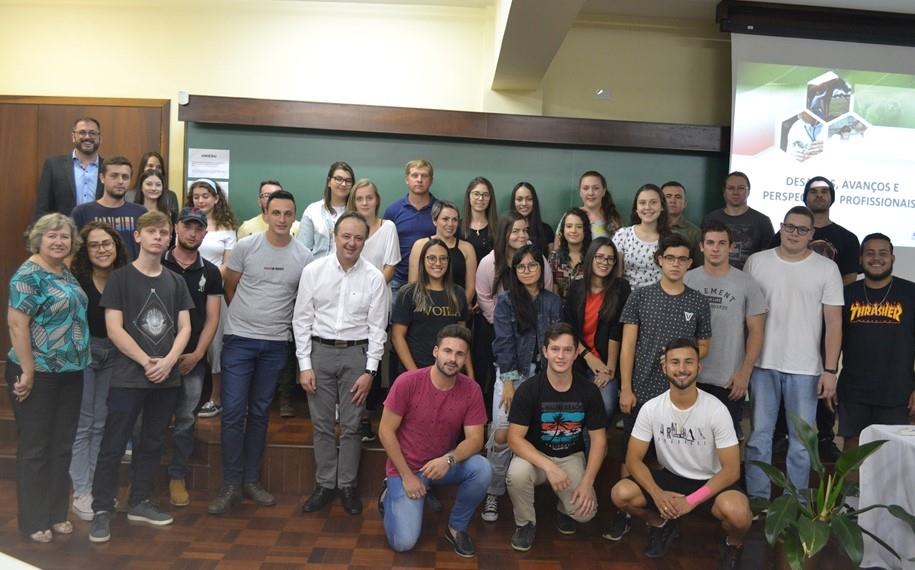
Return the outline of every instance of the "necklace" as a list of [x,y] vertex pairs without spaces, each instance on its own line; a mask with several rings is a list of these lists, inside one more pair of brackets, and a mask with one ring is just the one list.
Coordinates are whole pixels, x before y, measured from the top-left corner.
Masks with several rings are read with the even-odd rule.
[[[883,297],[879,303],[876,304],[882,305],[887,298],[892,288],[894,280],[891,276],[891,281],[887,288],[887,290]],[[867,292],[868,288],[866,284],[864,286],[864,294],[867,304],[872,304],[868,297]]]
[[[673,401],[668,394],[668,400],[675,417],[676,417],[679,422],[679,428],[681,433],[685,433],[687,424],[698,403],[698,398],[689,409],[688,411],[679,409],[673,402]],[[683,419],[683,414],[687,414]]]

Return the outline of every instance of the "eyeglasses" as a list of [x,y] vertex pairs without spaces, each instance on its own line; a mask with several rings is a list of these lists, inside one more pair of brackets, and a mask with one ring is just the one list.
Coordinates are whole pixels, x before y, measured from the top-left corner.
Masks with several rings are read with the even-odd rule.
[[489,199],[489,193],[487,192],[474,191],[470,193],[471,198],[477,200]]
[[690,261],[691,258],[688,256],[663,255],[662,258],[664,261],[670,264],[678,263],[679,264],[685,264]]
[[101,242],[88,242],[87,246],[89,250],[96,251],[103,249],[109,249],[114,247],[114,241],[109,239]]
[[440,264],[445,265],[449,262],[449,258],[447,255],[443,256],[428,255],[424,258],[427,263],[434,264],[438,263]]
[[533,272],[540,268],[540,264],[534,262],[526,264],[519,264],[515,266],[515,270],[519,272],[526,273]]
[[613,256],[606,255],[602,255],[596,254],[593,259],[597,262],[609,264],[614,264],[617,259]]
[[346,178],[338,176],[332,176],[331,179],[338,184],[345,186],[350,186],[355,182],[350,178]]
[[78,130],[80,131],[72,131],[81,138],[95,138],[99,136],[101,132],[95,131]]
[[264,193],[260,193],[259,196],[260,199],[264,199],[270,197],[272,194],[272,192],[262,192]]
[[781,223],[780,227],[784,232],[789,233],[796,233],[800,236],[805,236],[810,233],[814,229],[809,227],[801,226],[797,226],[793,224]]

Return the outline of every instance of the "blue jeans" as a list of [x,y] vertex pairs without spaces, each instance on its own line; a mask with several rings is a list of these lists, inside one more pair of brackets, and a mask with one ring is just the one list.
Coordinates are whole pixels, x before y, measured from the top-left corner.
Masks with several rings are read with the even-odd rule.
[[[426,486],[458,485],[458,491],[449,519],[449,526],[456,531],[466,531],[471,517],[483,499],[492,476],[492,471],[487,460],[479,455],[474,455],[465,461],[457,464],[449,470],[443,478],[438,480],[430,480],[418,473],[416,474]],[[406,496],[401,477],[394,476],[387,478],[387,491],[384,501],[384,526],[388,542],[393,550],[400,552],[411,550],[415,545],[421,533],[424,501],[411,499]]]
[[100,338],[92,337],[90,347],[92,359],[90,366],[83,371],[84,378],[81,404],[69,471],[76,497],[91,494],[92,483],[104,431],[107,412],[107,400],[112,372],[112,358],[117,350],[108,338]]
[[[746,485],[749,497],[768,499],[770,495],[770,481],[763,471],[751,463],[752,460],[771,463],[773,435],[782,399],[789,417],[793,413],[815,428],[818,376],[786,373],[756,367],[752,374],[750,384],[753,420],[753,428],[745,449],[746,469]],[[806,489],[809,483],[810,457],[794,430],[794,425],[789,421],[789,446],[787,456],[787,474],[790,481],[799,489]]]
[[171,479],[185,479],[189,473],[189,461],[194,448],[194,439],[196,420],[195,410],[201,395],[206,368],[204,358],[187,374],[182,377],[182,385],[180,389],[174,415],[175,421],[172,438],[174,446],[172,461],[168,468],[168,474]]
[[276,341],[245,338],[227,334],[224,338],[221,358],[222,370],[221,396],[223,408],[221,424],[221,440],[224,483],[230,485],[258,482],[260,476],[261,464],[266,441],[269,408],[276,390],[278,377],[285,365],[289,343],[285,340]]

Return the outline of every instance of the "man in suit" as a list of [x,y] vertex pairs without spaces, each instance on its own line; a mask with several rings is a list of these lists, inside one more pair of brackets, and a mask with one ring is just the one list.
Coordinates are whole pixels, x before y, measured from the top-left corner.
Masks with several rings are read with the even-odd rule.
[[103,188],[99,175],[102,158],[97,154],[101,141],[101,129],[98,120],[85,116],[74,123],[71,135],[74,148],[70,155],[50,156],[44,163],[38,187],[35,214],[35,220],[47,213],[57,212],[69,215],[77,205],[92,202],[101,197]]

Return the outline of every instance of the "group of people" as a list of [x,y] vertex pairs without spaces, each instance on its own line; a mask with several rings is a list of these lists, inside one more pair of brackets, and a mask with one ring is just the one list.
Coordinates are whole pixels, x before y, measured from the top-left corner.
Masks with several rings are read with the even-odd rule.
[[[212,375],[211,414],[221,413],[223,487],[207,507],[210,515],[226,514],[245,498],[267,507],[276,501],[260,481],[269,409],[278,391],[283,415],[296,380],[306,393],[314,431],[315,489],[301,511],[317,512],[339,496],[346,513],[362,513],[357,477],[362,441],[375,438],[369,418],[381,397],[377,371],[386,359],[392,378],[377,433],[388,455],[386,485],[379,502],[389,543],[397,552],[411,549],[420,537],[423,505],[442,510],[432,486],[459,486],[445,534],[459,556],[475,555],[468,524],[478,508],[484,522],[498,521],[500,496],[509,493],[515,524],[510,546],[522,552],[532,548],[536,532],[535,486],[548,482],[557,495],[556,527],[568,535],[599,511],[594,482],[606,453],[612,417],[621,411],[625,463],[610,498],[616,509],[602,536],[621,541],[635,515],[650,526],[646,556],[661,557],[678,534],[677,519],[696,509],[716,517],[725,529],[721,564],[734,568],[752,519],[749,499],[769,499],[769,481],[753,461],[771,462],[773,448],[787,437],[778,429],[780,408],[819,428],[826,452],[833,450],[835,414],[847,449],[871,423],[906,423],[915,409],[915,284],[892,275],[894,255],[890,238],[875,232],[861,241],[828,217],[836,190],[825,176],[808,179],[802,205],[789,209],[775,234],[768,218],[746,205],[751,183],[745,174],[732,171],[722,185],[725,204],[696,226],[684,217],[688,194],[682,183],[645,184],[636,191],[628,227],[624,225],[601,173],[588,170],[579,179],[580,206],[565,211],[556,230],[542,223],[536,189],[527,181],[514,186],[508,211],[497,216],[494,186],[482,176],[469,181],[462,207],[432,196],[433,166],[423,159],[405,164],[406,193],[380,216],[381,192],[343,161],[330,165],[321,199],[299,211],[295,197],[274,180],[263,181],[257,194],[262,213],[238,226],[220,184],[205,179],[192,182],[180,210],[166,198],[162,157],[143,156],[133,204],[125,199],[134,173],[129,159],[97,157],[102,132],[97,120],[83,117],[73,125],[73,156],[49,158],[42,175],[37,220],[28,235],[30,257],[11,278],[9,318],[12,344],[6,374],[20,437],[17,457],[20,531],[41,543],[73,530],[67,514],[72,479],[74,513],[91,522],[90,541],[109,541],[120,459],[130,444],[133,456],[127,518],[162,526],[173,521],[154,501],[153,482],[170,420],[175,417],[169,495],[173,506],[190,504],[185,483],[205,377]],[[807,488],[811,459],[787,422],[788,477],[798,488]],[[747,394],[752,402],[752,429],[746,444],[746,493],[740,485],[741,419]]]

